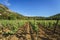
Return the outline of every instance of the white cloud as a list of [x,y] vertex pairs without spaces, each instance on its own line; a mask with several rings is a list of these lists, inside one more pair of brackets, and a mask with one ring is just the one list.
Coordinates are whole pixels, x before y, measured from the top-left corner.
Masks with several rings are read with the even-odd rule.
[[5,5],[10,6],[11,4],[10,5],[9,0],[4,0]]

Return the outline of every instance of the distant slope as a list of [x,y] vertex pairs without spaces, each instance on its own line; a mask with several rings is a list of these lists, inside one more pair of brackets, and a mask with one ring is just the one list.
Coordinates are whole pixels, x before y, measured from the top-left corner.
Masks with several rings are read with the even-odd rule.
[[18,13],[14,12],[10,10],[8,10],[10,9],[5,6],[6,5],[0,4],[0,19],[5,19],[9,20],[18,19],[33,19],[42,20],[46,19],[45,20],[58,19],[60,19],[60,13],[49,17],[47,17],[35,16],[31,17],[22,15]]
[[59,19],[60,21],[60,13],[57,14],[49,17],[51,19]]
[[0,5],[0,19],[10,19],[8,20],[13,19],[19,19],[25,16],[22,15],[17,13],[10,10],[5,6],[1,4]]

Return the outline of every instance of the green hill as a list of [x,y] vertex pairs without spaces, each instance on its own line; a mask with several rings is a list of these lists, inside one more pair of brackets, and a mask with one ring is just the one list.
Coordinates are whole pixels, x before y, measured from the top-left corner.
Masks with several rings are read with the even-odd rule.
[[51,19],[55,19],[53,20],[59,19],[60,21],[60,13],[57,14],[49,17]]
[[5,6],[1,4],[0,5],[0,19],[10,19],[8,20],[13,19],[20,19],[25,16],[22,15],[17,13],[10,10]]
[[60,13],[49,17],[47,17],[35,16],[31,17],[30,15],[30,17],[22,15],[18,13],[12,11],[4,5],[0,4],[0,19],[6,19],[10,20],[19,19],[38,19],[36,20],[44,19],[42,20],[47,19],[47,20],[54,19],[60,19]]

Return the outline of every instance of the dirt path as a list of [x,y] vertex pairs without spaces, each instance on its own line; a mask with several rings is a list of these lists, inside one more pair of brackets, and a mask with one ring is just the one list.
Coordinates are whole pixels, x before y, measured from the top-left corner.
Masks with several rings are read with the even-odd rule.
[[38,36],[38,40],[52,40],[48,38],[48,35],[47,35],[42,27],[39,27]]
[[[44,28],[40,25],[38,25],[39,29],[39,36],[40,34],[39,38],[41,38],[43,40],[59,40],[60,38],[60,36],[57,34],[53,34],[53,32],[48,30]],[[42,35],[42,36],[41,37],[41,35]]]
[[20,38],[18,39],[22,38],[24,40],[31,40],[30,30],[29,26],[29,22],[26,22],[24,26],[18,29],[17,34],[17,36]]

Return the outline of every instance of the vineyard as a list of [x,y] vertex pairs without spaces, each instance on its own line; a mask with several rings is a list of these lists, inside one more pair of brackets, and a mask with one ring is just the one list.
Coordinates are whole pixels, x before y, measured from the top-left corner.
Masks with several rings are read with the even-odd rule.
[[60,38],[60,20],[0,20],[0,40],[59,40]]

